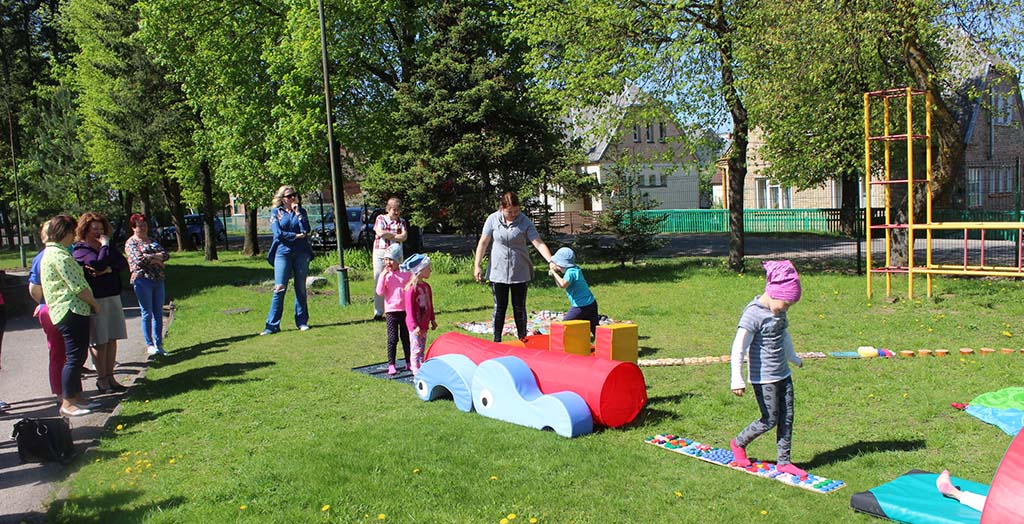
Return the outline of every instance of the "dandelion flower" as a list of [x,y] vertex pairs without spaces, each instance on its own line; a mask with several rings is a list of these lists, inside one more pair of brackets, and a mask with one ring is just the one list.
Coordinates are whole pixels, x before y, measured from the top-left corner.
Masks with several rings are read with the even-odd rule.
[[385,520],[386,516],[385,514],[381,513],[382,514],[378,514],[377,519],[380,520]]
[[498,480],[498,477],[493,475],[491,476],[490,476],[489,480],[493,481]]
[[1008,337],[1008,338],[1013,336],[1011,332],[1007,331],[1002,331],[1002,335]]
[[508,520],[513,520],[518,516],[514,513],[510,513],[507,517]]
[[325,505],[322,506],[321,511],[322,512],[326,512],[330,510],[330,505],[325,504]]
[[412,473],[416,474],[420,473],[421,470],[418,468],[414,468],[412,471]]
[[124,426],[122,424],[118,424],[116,427],[117,432],[118,431],[122,430]]
[[132,472],[132,468],[130,467],[126,467],[124,471],[126,474],[130,474]]
[[499,524],[509,524],[509,520],[506,518],[502,518],[501,520],[500,518]]
[[247,509],[247,505],[244,504],[239,506],[239,510],[243,511]]
[[675,491],[674,493],[676,497],[681,497],[684,495],[679,491]]
[[530,523],[532,524],[536,524],[538,521],[538,519],[534,517],[531,517],[529,520]]
[[761,515],[767,515],[768,513],[768,511],[767,510],[763,510],[759,513],[761,513]]
[[176,461],[176,459],[174,458],[170,458],[168,462],[170,464],[174,464]]

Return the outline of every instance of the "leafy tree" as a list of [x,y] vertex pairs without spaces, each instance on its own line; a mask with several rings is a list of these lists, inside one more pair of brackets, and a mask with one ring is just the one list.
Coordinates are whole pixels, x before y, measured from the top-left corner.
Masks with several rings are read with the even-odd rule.
[[[723,112],[729,112],[733,127],[733,146],[729,157],[730,267],[740,272],[744,264],[743,192],[750,121],[738,82],[741,71],[736,49],[744,2],[733,1],[669,3],[628,0],[624,2],[605,0],[516,0],[511,15],[516,35],[525,39],[532,50],[530,63],[541,79],[545,91],[565,109],[599,106],[622,93],[630,86],[636,86],[653,99],[672,103],[682,123],[694,127],[683,136],[697,136],[700,128],[716,128]],[[611,129],[597,127],[595,132],[607,134]]]
[[143,214],[154,215],[149,203],[151,193],[162,192],[176,228],[179,250],[195,250],[185,222],[179,180],[172,180],[175,151],[194,149],[190,139],[193,126],[192,113],[179,86],[167,78],[168,72],[156,64],[138,37],[138,20],[133,0],[75,0],[65,4],[62,13],[65,27],[79,48],[73,59],[74,68],[70,76],[78,94],[87,156],[93,169],[114,187],[141,195]]
[[522,42],[505,40],[505,30],[495,15],[501,4],[484,0],[443,0],[428,17],[429,36],[418,57],[414,74],[397,88],[394,118],[397,128],[394,154],[383,159],[381,168],[370,172],[363,186],[372,199],[382,200],[392,193],[405,196],[405,206],[411,210],[414,224],[425,225],[444,213],[450,224],[464,231],[475,229],[492,208],[502,190],[515,190],[523,194],[537,194],[542,183],[553,178],[570,185],[575,174],[568,170],[569,154],[563,144],[563,135],[549,108],[528,97],[529,77],[523,73],[521,60],[524,51]]

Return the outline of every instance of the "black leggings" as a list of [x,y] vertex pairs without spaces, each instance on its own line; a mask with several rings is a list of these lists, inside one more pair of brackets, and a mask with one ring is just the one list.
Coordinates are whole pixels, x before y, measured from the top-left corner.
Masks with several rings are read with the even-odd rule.
[[408,366],[410,354],[410,343],[409,332],[406,323],[406,314],[403,310],[399,312],[385,312],[388,339],[387,344],[387,355],[389,364],[394,365],[396,357],[397,344],[400,338],[403,347],[406,364]]
[[514,284],[492,283],[492,290],[495,304],[493,320],[493,328],[494,332],[493,339],[496,343],[501,340],[508,303],[508,298],[510,293],[514,319],[519,340],[527,336],[527,321],[526,302],[528,282]]

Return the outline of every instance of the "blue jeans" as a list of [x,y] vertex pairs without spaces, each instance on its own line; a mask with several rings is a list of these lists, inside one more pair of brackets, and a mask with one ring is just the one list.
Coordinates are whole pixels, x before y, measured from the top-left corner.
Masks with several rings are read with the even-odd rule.
[[143,277],[137,277],[133,285],[134,290],[141,309],[141,323],[144,339],[147,346],[152,346],[163,349],[163,320],[162,315],[165,296],[165,280],[153,280]]
[[299,253],[291,252],[283,253],[279,250],[276,255],[274,263],[275,284],[270,309],[266,322],[265,329],[274,332],[280,331],[280,323],[283,311],[284,298],[290,276],[294,278],[295,296],[295,322],[297,327],[308,324],[306,279],[308,272],[310,260],[310,253]]

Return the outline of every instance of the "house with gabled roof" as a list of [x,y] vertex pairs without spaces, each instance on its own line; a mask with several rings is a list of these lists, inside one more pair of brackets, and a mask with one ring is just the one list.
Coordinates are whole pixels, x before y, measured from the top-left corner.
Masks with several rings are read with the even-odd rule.
[[[647,112],[640,113],[638,101],[641,95],[637,88],[630,88],[621,96],[612,98],[607,107],[600,109],[593,108],[571,112],[564,120],[569,142],[581,145],[585,153],[585,161],[576,169],[593,177],[600,183],[606,182],[616,166],[631,165],[625,172],[636,180],[636,187],[656,203],[654,209],[677,209],[698,208],[701,204],[697,159],[683,139],[680,128],[666,111],[659,117],[650,117]],[[559,198],[557,188],[540,197],[556,212],[599,211],[605,206],[599,197],[578,199]]]

